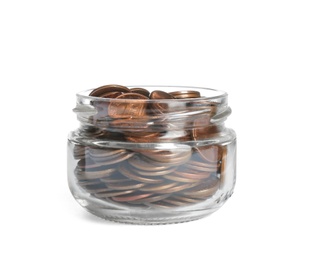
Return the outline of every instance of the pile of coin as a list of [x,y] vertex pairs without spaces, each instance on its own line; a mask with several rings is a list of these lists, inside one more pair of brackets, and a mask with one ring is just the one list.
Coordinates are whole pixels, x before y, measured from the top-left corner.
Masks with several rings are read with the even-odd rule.
[[183,206],[203,201],[216,193],[224,179],[225,172],[223,159],[226,152],[226,147],[222,147],[217,145],[198,147],[193,148],[189,146],[173,150],[141,149],[133,151],[128,149],[104,148],[100,148],[88,146],[75,145],[73,155],[78,162],[75,171],[77,182],[83,189],[97,198],[133,206],[148,206],[166,208],[170,207]]
[[[185,141],[194,141],[207,138],[219,134],[221,130],[220,125],[210,123],[211,119],[216,113],[219,104],[202,99],[198,102],[190,103],[190,99],[197,100],[201,97],[199,92],[191,90],[183,91],[176,91],[168,93],[158,90],[151,92],[143,88],[129,88],[118,85],[106,85],[92,91],[89,95],[93,97],[98,97],[103,99],[94,99],[91,104],[98,111],[96,115],[89,116],[82,128],[82,135],[93,140],[102,140],[123,141],[142,145],[129,148],[125,146],[121,148],[99,147],[95,145],[76,144],[73,151],[73,155],[77,162],[75,173],[78,185],[93,196],[99,199],[131,206],[168,208],[188,205],[204,201],[215,194],[220,188],[225,177],[226,147],[220,145],[194,146],[190,145]],[[175,142],[181,144],[173,148],[153,145],[165,142]],[[199,113],[195,113],[198,109]]]

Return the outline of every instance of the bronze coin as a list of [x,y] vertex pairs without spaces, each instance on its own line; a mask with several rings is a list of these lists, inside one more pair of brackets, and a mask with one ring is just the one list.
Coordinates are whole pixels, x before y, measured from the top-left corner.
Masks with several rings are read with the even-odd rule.
[[125,195],[130,194],[134,192],[134,190],[126,190],[122,191],[117,191],[103,192],[94,194],[95,197],[100,198],[107,198],[117,196]]
[[191,90],[186,90],[184,91],[178,91],[170,92],[168,93],[174,97],[174,98],[179,99],[193,98],[197,98],[201,97],[200,94],[200,92]]
[[145,96],[137,93],[126,93],[117,97],[117,98],[110,102],[108,109],[108,115],[112,118],[133,118],[140,117],[146,114],[146,107],[147,105],[145,101],[145,100],[149,99]]
[[133,180],[144,183],[161,183],[163,181],[162,179],[148,178],[138,175],[135,174],[131,172],[132,170],[132,168],[129,168],[128,165],[121,165],[118,169],[120,173],[121,173],[128,178],[132,180]]
[[127,87],[119,85],[113,84],[109,84],[111,85],[107,85],[99,87],[93,90],[89,95],[90,96],[98,97],[102,97],[104,94],[112,92],[120,92],[127,93],[131,91],[127,88]]
[[126,202],[139,200],[150,196],[153,194],[149,193],[151,194],[143,194],[133,195],[112,197],[113,200],[119,202]]
[[199,153],[203,159],[204,159],[208,162],[210,162],[214,163],[220,161],[222,157],[222,147],[218,145],[212,145],[210,146],[197,146],[196,148]]
[[149,97],[150,93],[147,89],[141,88],[130,88],[130,92],[132,93],[136,93],[141,94],[147,97]]

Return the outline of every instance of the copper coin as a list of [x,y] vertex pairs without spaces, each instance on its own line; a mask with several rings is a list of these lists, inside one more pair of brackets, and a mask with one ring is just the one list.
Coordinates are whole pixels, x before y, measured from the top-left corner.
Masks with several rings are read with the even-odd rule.
[[211,172],[188,172],[176,171],[175,174],[181,177],[187,178],[188,179],[201,180],[209,178],[211,176]]
[[178,91],[170,92],[168,93],[174,97],[174,98],[179,99],[193,98],[197,98],[201,97],[200,94],[200,92],[191,90],[187,90],[185,91]]
[[196,179],[188,178],[181,177],[177,175],[176,176],[177,172],[176,171],[174,175],[171,174],[165,175],[163,177],[169,180],[176,181],[176,182],[191,183],[197,182],[200,180]]
[[163,91],[157,90],[153,91],[150,95],[150,99],[174,99],[174,97],[170,94]]
[[127,87],[119,85],[113,84],[108,85],[102,86],[93,90],[89,95],[90,96],[98,97],[102,97],[104,94],[114,92],[120,92],[127,93],[131,91],[127,88]]
[[159,193],[161,191],[169,189],[177,185],[177,183],[173,182],[175,183],[160,184],[148,185],[139,189],[139,190],[149,192],[154,192]]
[[146,183],[160,183],[164,180],[160,179],[148,178],[138,175],[135,174],[131,172],[132,170],[132,168],[128,168],[128,166],[126,165],[121,165],[118,169],[120,173],[121,173],[128,178],[139,182]]
[[98,163],[92,160],[91,158],[87,157],[86,158],[79,160],[79,163],[78,161],[77,166],[81,169],[93,169],[101,167],[103,165],[100,163]]
[[196,203],[201,202],[201,199],[197,198],[191,198],[177,195],[173,195],[171,198],[176,200],[181,201],[188,203]]
[[171,194],[185,190],[196,186],[198,184],[196,183],[186,183],[184,184],[182,183],[178,185],[167,189],[165,190],[161,190],[156,192],[163,194]]
[[170,166],[162,165],[155,164],[141,159],[141,158],[134,156],[136,157],[133,157],[128,160],[129,164],[130,164],[136,168],[142,170],[154,172],[159,171],[170,169]]
[[116,92],[118,91],[114,92],[109,92],[105,94],[104,94],[100,97],[107,98],[116,98],[122,94],[124,93],[120,92]]
[[122,191],[117,191],[103,192],[94,194],[95,197],[100,198],[107,198],[117,196],[125,195],[130,194],[134,192],[134,190],[126,190]]
[[222,156],[222,147],[218,145],[212,145],[210,146],[197,146],[196,148],[198,152],[199,152],[203,159],[204,159],[209,162],[217,162],[221,160]]
[[90,148],[89,150],[89,154],[94,157],[108,157],[125,153],[127,151],[124,149],[119,149],[105,148],[101,149],[101,148],[96,149]]
[[159,201],[165,199],[171,195],[167,194],[162,194],[164,195],[160,194],[162,195],[157,195],[148,197],[134,201],[130,202],[131,203],[133,204],[148,203]]
[[195,169],[202,170],[204,168],[210,168],[212,169],[220,167],[220,162],[208,162],[203,159],[200,155],[199,153],[194,153],[193,157],[192,155],[192,160],[189,161],[186,165],[194,166],[198,167]]
[[117,97],[117,98],[110,102],[108,109],[108,115],[112,118],[134,118],[142,116],[146,114],[146,107],[147,105],[145,101],[145,100],[149,99],[145,96],[137,93],[126,93]]
[[184,192],[184,195],[195,198],[205,198],[213,195],[219,188],[220,181],[219,180],[217,177],[211,177],[213,178],[209,178],[206,182],[204,182],[197,186]]
[[139,183],[135,181],[129,181],[131,182],[115,183],[106,183],[107,187],[111,189],[118,190],[132,190],[141,188],[146,185],[143,183]]
[[122,162],[120,161],[130,158],[126,156],[128,155],[132,155],[131,156],[135,155],[133,153],[129,153],[126,151],[122,152],[120,152],[120,153],[109,156],[94,156],[90,154],[90,157],[96,162],[103,162],[101,163],[109,162],[107,163],[112,164],[112,162],[116,160],[117,161]]
[[151,194],[143,194],[133,195],[112,197],[113,200],[119,202],[126,202],[139,200],[150,196],[153,194],[149,193]]
[[133,153],[126,153],[124,154],[123,154],[119,156],[113,157],[109,160],[104,160],[98,159],[100,160],[93,158],[93,162],[94,161],[101,165],[102,166],[115,164],[123,161],[133,156],[135,154]]
[[130,92],[132,93],[136,93],[141,94],[147,97],[149,97],[150,93],[147,89],[141,88],[130,88]]
[[169,163],[174,164],[180,162],[184,163],[185,162],[191,157],[192,151],[190,146],[187,146],[185,150],[185,148],[176,148],[172,150],[154,150],[156,149],[148,150],[140,150],[140,154],[141,153],[148,158],[158,162]]
[[218,170],[217,165],[214,165],[214,167],[206,167],[208,166],[202,167],[190,164],[187,163],[186,166],[186,168],[197,171],[202,172],[210,173],[212,172],[216,172]]
[[143,176],[160,176],[168,174],[175,171],[176,169],[176,167],[170,167],[172,168],[168,168],[164,170],[149,171],[143,170],[142,170],[135,168],[133,170],[134,172]]

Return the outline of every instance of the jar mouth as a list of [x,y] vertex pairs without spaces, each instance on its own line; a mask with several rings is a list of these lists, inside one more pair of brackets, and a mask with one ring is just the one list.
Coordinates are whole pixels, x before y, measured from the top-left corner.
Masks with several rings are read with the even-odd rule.
[[[195,98],[168,99],[151,99],[143,100],[147,103],[152,103],[160,101],[161,102],[175,103],[184,102],[196,102],[210,100],[208,101],[215,100],[226,99],[228,95],[225,91],[203,87],[183,86],[158,85],[131,85],[127,88],[144,88],[151,92],[151,91],[160,90],[167,92],[182,91],[196,91],[200,92],[201,97]],[[109,98],[89,96],[89,95],[95,88],[85,90],[77,93],[76,96],[79,98],[97,101],[110,101],[117,100],[117,98]],[[134,100],[130,99],[122,99],[122,102],[134,102]]]

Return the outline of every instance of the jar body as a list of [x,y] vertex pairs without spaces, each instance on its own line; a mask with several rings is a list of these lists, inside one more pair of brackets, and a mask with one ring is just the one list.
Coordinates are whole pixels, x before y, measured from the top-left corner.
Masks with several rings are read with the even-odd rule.
[[[98,109],[92,100],[85,101],[85,97],[80,95],[78,102],[79,108],[78,113],[81,124],[80,128],[70,133],[68,140],[68,181],[71,192],[78,203],[91,213],[102,218],[114,221],[139,224],[162,224],[183,222],[201,218],[217,210],[232,195],[236,178],[236,136],[234,131],[225,127],[223,123],[227,114],[226,97],[224,102],[219,102],[224,109],[219,110],[214,113],[209,108],[209,99],[203,106],[195,104],[194,109],[188,108],[188,100],[173,106],[169,104],[167,112],[146,120],[127,118],[108,118],[103,110]],[[111,99],[100,101],[100,107],[110,107]],[[184,117],[183,110],[191,112]],[[203,110],[203,113],[195,113],[196,110]],[[94,106],[96,111],[90,111]],[[178,111],[182,111],[180,118]]]

